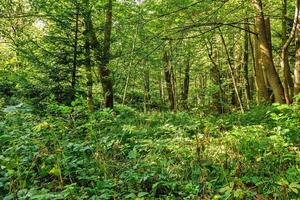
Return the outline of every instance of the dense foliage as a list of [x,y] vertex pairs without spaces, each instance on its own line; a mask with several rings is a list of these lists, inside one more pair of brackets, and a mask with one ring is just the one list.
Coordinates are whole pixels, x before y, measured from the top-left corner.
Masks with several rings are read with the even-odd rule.
[[300,51],[300,0],[291,1],[287,0],[0,0],[0,200],[45,200],[72,199],[126,200],[177,199],[206,200],[211,199],[296,200],[300,199]]
[[84,106],[78,101],[74,107],[63,106],[52,104],[48,105],[46,116],[40,117],[31,113],[30,108],[25,105],[5,108],[1,118],[0,129],[1,133],[0,148],[1,156],[0,191],[4,199],[145,199],[195,199],[200,196],[204,199],[249,199],[253,198],[262,199],[269,197],[280,199],[292,199],[298,197],[300,188],[299,181],[300,172],[299,129],[298,125],[300,114],[299,106],[281,106],[261,107],[243,115],[237,113],[217,118],[212,116],[207,118],[195,113],[160,113],[144,114],[127,107],[118,106],[114,112],[107,110],[100,111],[90,115],[84,111]]

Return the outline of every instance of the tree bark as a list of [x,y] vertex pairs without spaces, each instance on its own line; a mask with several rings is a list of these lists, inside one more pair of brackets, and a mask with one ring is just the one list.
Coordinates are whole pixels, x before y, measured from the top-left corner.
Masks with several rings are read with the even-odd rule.
[[260,48],[261,57],[263,62],[263,66],[265,69],[268,81],[269,82],[274,94],[275,100],[276,102],[281,103],[285,103],[285,100],[283,87],[281,81],[277,72],[276,71],[273,59],[272,53],[272,49],[270,49],[270,43],[269,43],[267,30],[263,9],[263,5],[261,0],[252,0],[253,3],[258,13],[259,26],[257,30],[258,35],[258,39],[260,40],[259,50]]
[[151,98],[150,91],[150,71],[148,66],[145,66],[144,73],[144,93],[145,91],[144,96],[144,112],[147,112],[150,108],[150,102]]
[[103,89],[104,97],[104,104],[106,108],[111,108],[112,110],[114,106],[114,102],[113,83],[111,77],[111,73],[108,67],[108,65],[110,61],[110,49],[111,43],[112,23],[112,12],[113,4],[112,0],[108,0],[106,15],[106,17],[104,31],[103,52],[101,60],[101,64],[98,70],[100,76]]
[[[298,95],[300,92],[300,22],[300,16],[299,14],[297,18],[298,20],[296,27],[295,39],[296,41],[296,61],[294,73],[295,81],[294,80],[295,95]],[[299,1],[297,1],[297,5],[298,13],[300,8],[299,4]]]
[[282,18],[283,16],[282,23],[282,33],[283,35],[282,40],[283,44],[281,54],[281,65],[283,72],[284,81],[283,83],[285,95],[286,100],[288,104],[292,103],[294,94],[294,86],[293,79],[291,75],[291,70],[289,65],[288,50],[289,46],[294,38],[295,36],[296,29],[299,22],[299,16],[300,0],[296,0],[295,3],[295,15],[292,30],[288,38],[287,35],[287,2],[286,0],[282,0]]
[[[295,28],[294,33],[295,40],[296,44],[296,60],[294,72],[294,96],[299,95],[300,91],[300,0],[296,0],[295,16],[294,25],[293,27]],[[293,32],[292,30],[292,34],[291,34],[289,39],[291,39]],[[299,102],[299,100],[296,101]]]
[[108,0],[107,8],[106,19],[104,30],[104,45],[103,50],[101,47],[94,29],[91,16],[87,19],[87,23],[88,23],[90,27],[91,47],[93,47],[95,54],[96,61],[98,65],[98,79],[101,83],[103,89],[104,97],[104,106],[107,108],[113,108],[114,104],[113,91],[113,83],[111,79],[111,73],[109,69],[108,70],[108,66],[110,59],[110,46],[111,40],[112,18],[112,0]]
[[246,19],[245,22],[245,27],[244,27],[246,31],[244,33],[244,47],[243,60],[244,76],[245,90],[247,106],[248,110],[250,107],[250,101],[252,97],[251,96],[251,92],[249,80],[249,32],[248,34],[249,30],[248,19]]
[[[250,85],[250,89],[252,98],[253,99],[255,88],[257,93],[258,93],[258,87],[256,81],[256,62],[255,49],[256,49],[254,44],[253,39],[249,33],[248,37],[249,35],[249,41],[251,56],[252,70],[253,68],[252,73],[252,75],[249,81]],[[257,103],[259,102],[258,99],[258,94],[257,97]],[[255,24],[254,26],[254,33],[255,31]]]
[[164,55],[164,59],[166,64],[164,73],[165,71],[166,88],[167,88],[170,105],[170,109],[173,111],[176,111],[177,109],[176,91],[175,84],[173,68],[171,60],[171,53],[166,51]]
[[91,15],[90,4],[89,0],[85,0],[84,22],[85,28],[84,37],[85,35],[85,61],[87,85],[87,105],[89,112],[94,112],[93,92],[93,78],[92,74],[91,57],[91,37],[90,39],[91,33],[91,29],[89,21],[87,20],[91,18]]
[[184,74],[184,79],[182,87],[182,94],[181,96],[182,106],[184,109],[188,109],[188,99],[189,93],[190,77],[190,68],[191,66],[190,55],[191,57],[190,52],[189,50],[186,60]]
[[76,92],[76,82],[77,76],[76,78],[77,70],[77,65],[78,47],[78,42],[79,24],[79,6],[80,5],[76,4],[75,25],[74,44],[73,47],[73,59],[72,74],[71,78],[72,76],[71,84],[72,90],[71,99],[72,101],[75,100]]
[[[257,98],[258,104],[259,104],[270,101],[268,91],[264,74],[263,66],[260,48],[261,44],[261,40],[259,39],[258,35],[256,35],[255,38],[255,75],[257,90]],[[255,18],[255,31],[257,34],[259,29],[261,21],[259,18]]]
[[164,73],[162,70],[159,74],[159,86],[160,102],[160,109],[162,112],[165,102],[164,88],[163,79]]

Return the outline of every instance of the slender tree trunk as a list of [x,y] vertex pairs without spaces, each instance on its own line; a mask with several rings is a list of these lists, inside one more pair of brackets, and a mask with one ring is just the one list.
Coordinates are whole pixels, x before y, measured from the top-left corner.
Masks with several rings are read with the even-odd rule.
[[217,112],[220,114],[224,113],[223,100],[223,90],[221,84],[221,76],[218,65],[213,64],[213,66],[210,70],[210,73],[213,83],[218,86],[219,90],[212,95],[213,97],[213,103],[216,108]]
[[253,41],[251,35],[249,34],[248,36],[249,40],[249,44],[251,55],[252,72],[249,80],[251,96],[251,100],[253,99],[255,88],[257,92],[256,80],[255,82],[256,73],[255,71],[256,65],[255,58],[255,54]]
[[[242,96],[243,92],[241,86],[241,70],[242,64],[243,50],[241,49],[239,49],[239,47],[234,40],[235,39],[232,39],[234,42],[233,46],[229,50],[228,45],[226,45],[228,50],[231,61],[232,62],[233,72],[236,82],[236,84],[242,105],[243,105]],[[237,106],[239,106],[239,101],[235,91],[233,83],[232,84],[232,105]]]
[[[294,38],[295,37],[296,37],[296,55],[298,51],[299,45],[299,37],[297,40],[299,36],[300,6],[300,0],[296,0],[295,3],[295,15],[292,30],[288,38],[286,34],[287,30],[287,4],[286,0],[282,0],[282,7],[283,5],[282,12],[282,17],[283,15],[282,24],[282,29],[283,35],[285,32],[285,34],[282,39],[283,39],[283,45],[281,53],[281,66],[283,70],[284,82],[285,95],[287,102],[288,103],[292,103],[294,94],[294,85],[293,80],[291,76],[291,72],[289,64],[288,54],[288,50],[289,46]],[[295,78],[295,82],[296,84],[297,64],[298,60],[297,59],[297,55],[296,56]]]
[[144,93],[145,91],[144,96],[144,112],[147,112],[150,108],[150,102],[151,98],[150,91],[150,71],[148,66],[145,66],[144,73]]
[[76,92],[76,83],[77,65],[78,47],[78,42],[79,24],[79,5],[76,5],[75,23],[75,33],[74,37],[73,54],[73,58],[72,75],[71,85],[72,89],[72,94],[71,99],[72,101],[75,100]]
[[199,107],[201,103],[202,99],[202,96],[200,91],[203,89],[202,86],[202,80],[201,76],[197,76],[195,79],[194,83],[194,87],[197,88],[196,97],[196,106]]
[[[206,74],[202,76],[202,84],[201,88],[205,89],[206,87],[207,89],[208,81],[208,77]],[[207,99],[205,94],[203,91],[202,96],[202,106],[205,107],[206,107],[206,106],[208,103],[209,99],[208,98]]]
[[294,83],[295,95],[298,95],[300,92],[300,22],[300,16],[299,12],[300,8],[300,4],[299,0],[297,0],[296,5],[297,18],[295,34],[296,46],[296,61],[294,73],[294,79],[295,77]]
[[[292,34],[293,36],[292,37],[288,38],[287,35],[287,0],[282,0],[282,42],[281,61],[281,65],[283,72],[283,79],[284,77],[283,85],[286,102],[289,104],[292,103],[293,89],[293,81],[289,64],[288,51],[288,46],[290,45],[291,41],[291,39],[290,38],[294,37],[294,33],[295,28],[293,28]],[[296,19],[297,21],[297,16]]]
[[177,110],[176,93],[175,85],[173,68],[171,60],[171,56],[170,52],[165,52],[164,59],[166,64],[165,68],[165,72],[166,88],[167,88],[170,105],[170,109],[173,111],[175,111]]
[[187,58],[185,66],[184,75],[184,79],[182,87],[182,93],[181,98],[182,102],[182,106],[184,109],[188,109],[188,99],[189,93],[190,77],[190,69],[191,65],[190,56],[190,52],[188,52]]
[[258,28],[258,37],[261,42],[260,46],[260,50],[261,56],[266,73],[268,81],[269,82],[274,94],[275,100],[276,102],[281,103],[285,103],[285,100],[283,87],[278,74],[276,71],[273,59],[272,53],[272,49],[270,49],[270,45],[268,41],[268,36],[266,24],[264,16],[262,1],[260,0],[252,0],[255,7],[258,13],[258,20],[260,21],[260,25]]
[[[204,90],[205,92],[205,90],[207,83],[207,76],[203,74],[202,76],[201,74],[199,81],[200,87],[202,90],[201,89],[199,93],[200,97],[199,106],[206,107],[207,100]],[[209,99],[208,100],[209,102]]]
[[298,95],[300,92],[300,33],[297,33],[296,38],[296,61],[294,73],[295,81],[294,80],[295,95]]
[[88,20],[89,18],[90,20],[91,16],[90,4],[89,0],[85,0],[84,22],[85,28],[84,37],[85,35],[85,65],[86,69],[87,87],[87,105],[89,112],[94,112],[93,92],[93,78],[92,74],[91,57],[91,40],[90,36],[91,30],[90,24]]
[[231,79],[232,77],[232,82],[234,87],[234,91],[236,95],[240,108],[242,113],[244,113],[244,108],[242,103],[240,94],[238,89],[237,82],[234,75],[234,70],[230,56],[225,40],[223,35],[220,29],[220,32],[221,40],[224,46],[225,51],[227,58],[230,71]]
[[104,94],[104,101],[105,107],[113,109],[112,108],[114,107],[113,84],[111,76],[111,73],[108,67],[108,65],[110,61],[110,50],[111,42],[112,22],[112,12],[113,4],[112,0],[108,0],[106,15],[106,17],[104,31],[103,52],[101,60],[101,65],[98,70],[100,75]]
[[85,52],[86,62],[85,60],[86,69],[87,87],[87,105],[89,112],[94,112],[93,94],[93,80],[92,71],[91,60],[90,43],[89,41],[86,41],[85,46]]
[[243,62],[244,74],[245,92],[246,96],[245,94],[247,105],[248,110],[250,107],[250,101],[252,97],[251,96],[251,90],[249,80],[249,32],[248,34],[249,30],[248,19],[246,19],[245,22],[245,27],[244,27],[246,31],[244,33],[244,45]]
[[162,70],[159,75],[159,86],[160,102],[160,109],[162,110],[164,106],[165,102],[164,92],[164,88],[163,79],[164,73]]

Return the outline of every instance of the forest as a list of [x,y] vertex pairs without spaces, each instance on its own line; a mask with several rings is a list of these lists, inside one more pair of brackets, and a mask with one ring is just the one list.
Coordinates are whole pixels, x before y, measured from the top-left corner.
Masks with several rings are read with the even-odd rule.
[[0,0],[0,200],[150,200],[155,199],[178,200],[300,200],[300,0]]

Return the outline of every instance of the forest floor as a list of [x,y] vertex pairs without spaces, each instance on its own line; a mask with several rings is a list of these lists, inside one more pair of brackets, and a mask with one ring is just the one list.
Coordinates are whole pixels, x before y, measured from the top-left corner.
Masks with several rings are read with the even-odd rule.
[[233,199],[299,199],[300,185],[300,140],[299,133],[300,111],[299,106],[271,106],[254,108],[245,114],[234,113],[217,117],[209,116],[199,113],[172,113],[168,112],[145,114],[131,108],[118,106],[114,112],[108,110],[100,111],[88,116],[83,106],[68,107],[57,105],[48,106],[48,111],[42,115],[35,113],[23,105],[18,107],[8,107],[1,112],[0,120],[0,199],[92,199]]

